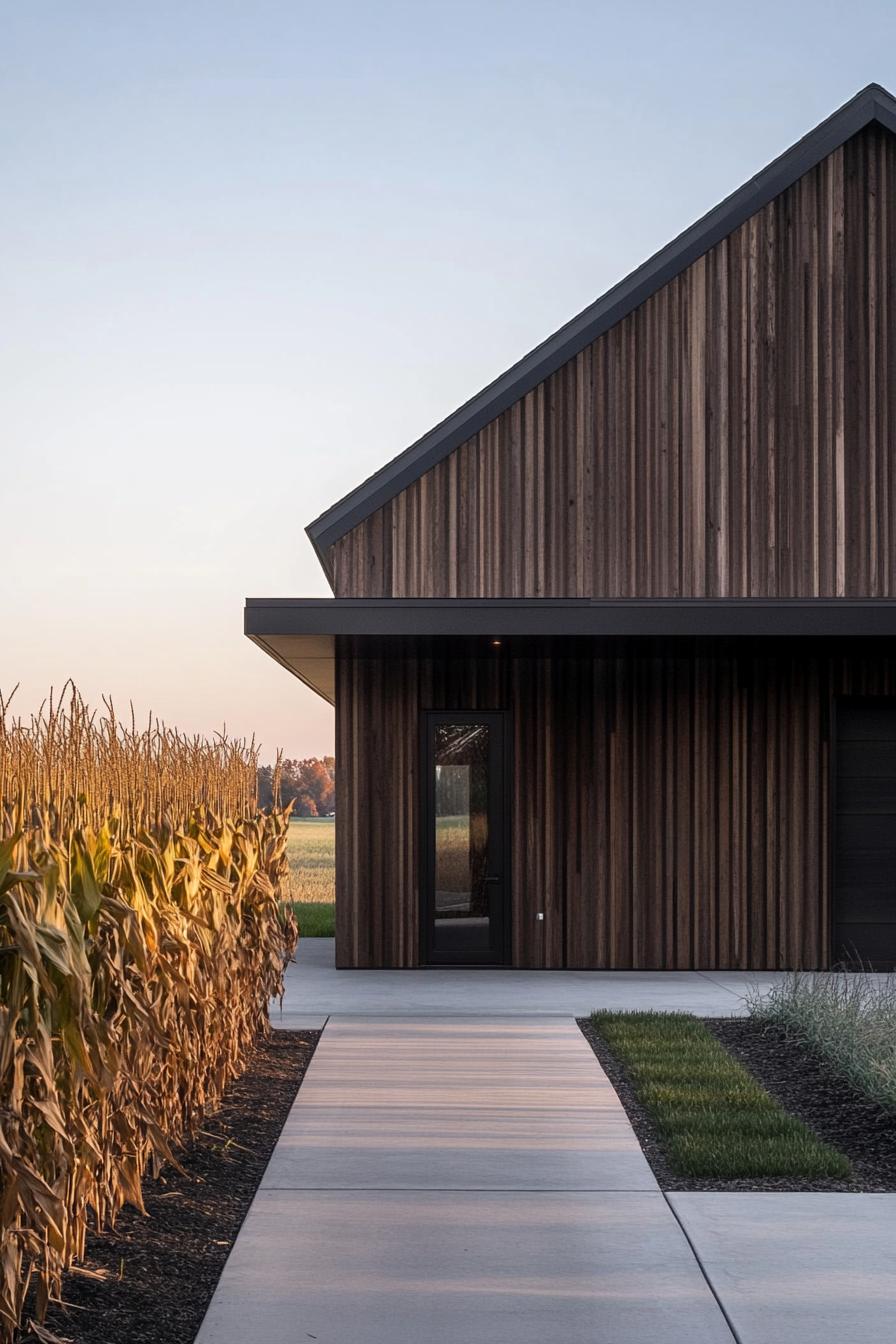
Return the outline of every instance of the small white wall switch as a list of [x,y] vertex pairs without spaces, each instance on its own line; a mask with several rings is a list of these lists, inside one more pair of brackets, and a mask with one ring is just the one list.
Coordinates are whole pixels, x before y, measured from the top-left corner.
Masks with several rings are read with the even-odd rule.
[[538,912],[536,917],[538,921],[543,921],[544,919],[544,913],[542,912]]

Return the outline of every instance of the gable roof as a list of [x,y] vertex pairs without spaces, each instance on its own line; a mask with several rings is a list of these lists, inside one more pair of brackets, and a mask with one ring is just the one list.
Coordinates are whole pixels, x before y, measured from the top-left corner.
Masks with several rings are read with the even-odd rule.
[[538,346],[470,400],[313,521],[306,530],[330,579],[329,548],[341,537],[471,437],[622,319],[859,131],[876,122],[896,134],[896,99],[882,86],[872,83],[685,231]]

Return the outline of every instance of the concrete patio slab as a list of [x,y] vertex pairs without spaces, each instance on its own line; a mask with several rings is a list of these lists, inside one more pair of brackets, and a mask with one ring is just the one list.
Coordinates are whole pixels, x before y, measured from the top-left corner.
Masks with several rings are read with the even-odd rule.
[[740,1015],[747,1012],[743,996],[755,988],[766,989],[781,977],[779,973],[632,971],[543,971],[462,967],[430,967],[414,970],[335,970],[333,939],[306,939],[300,943],[296,963],[288,968],[283,1008],[275,1000],[270,1008],[272,1025],[288,1029],[314,1015],[505,1016],[554,1014],[560,1017],[583,1016],[597,1009],[649,1009],[690,1012],[705,1016]]
[[669,1197],[742,1344],[892,1344],[896,1331],[893,1308],[896,1301],[896,1194],[780,1193],[673,1193]]
[[200,1331],[196,1344],[244,1344],[247,1339],[304,1344],[310,1339],[339,1344],[580,1344],[731,1344],[731,1333],[662,1194],[386,1191],[261,1191],[255,1199]]
[[489,1021],[465,1019],[332,1019],[310,1065],[262,1182],[262,1188],[605,1190],[656,1190],[656,1183],[620,1103],[586,1041],[570,1018],[518,1019]]

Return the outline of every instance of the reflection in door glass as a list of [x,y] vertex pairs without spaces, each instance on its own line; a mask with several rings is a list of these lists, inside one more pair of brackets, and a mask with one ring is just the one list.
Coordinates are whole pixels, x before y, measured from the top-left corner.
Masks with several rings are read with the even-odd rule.
[[439,724],[434,727],[435,871],[435,948],[443,952],[489,948],[489,887],[486,882],[488,859],[488,749],[489,727],[485,724]]

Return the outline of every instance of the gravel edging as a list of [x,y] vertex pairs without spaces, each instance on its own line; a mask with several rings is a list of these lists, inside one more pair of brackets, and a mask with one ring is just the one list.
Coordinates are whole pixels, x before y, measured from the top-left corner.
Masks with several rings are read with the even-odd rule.
[[798,1181],[782,1178],[712,1181],[680,1176],[670,1169],[656,1128],[638,1099],[624,1069],[588,1017],[576,1021],[617,1093],[661,1189],[675,1191],[781,1191],[896,1192],[896,1113],[885,1112],[856,1093],[854,1089],[832,1074],[823,1061],[783,1031],[748,1018],[701,1019],[726,1049],[737,1058],[788,1112],[804,1122],[821,1139],[832,1144],[851,1160],[856,1178],[848,1182],[832,1180]]
[[[183,1150],[175,1151],[183,1172],[167,1166],[158,1179],[145,1178],[143,1192],[148,1218],[130,1206],[122,1209],[112,1230],[88,1236],[83,1267],[102,1277],[88,1277],[74,1269],[63,1279],[63,1304],[52,1303],[43,1326],[63,1340],[75,1344],[193,1344],[225,1263],[263,1175],[321,1033],[317,1031],[277,1031],[257,1043],[245,1072],[230,1085],[218,1109],[204,1120],[201,1132]],[[26,1342],[39,1338],[27,1329],[22,1332]]]

